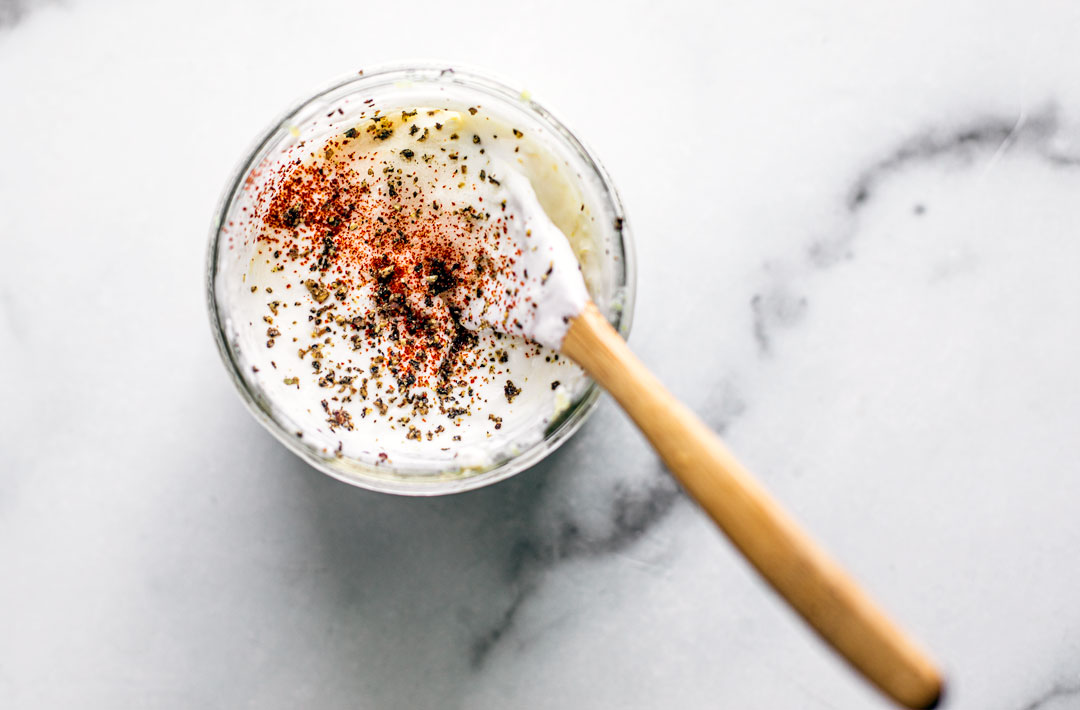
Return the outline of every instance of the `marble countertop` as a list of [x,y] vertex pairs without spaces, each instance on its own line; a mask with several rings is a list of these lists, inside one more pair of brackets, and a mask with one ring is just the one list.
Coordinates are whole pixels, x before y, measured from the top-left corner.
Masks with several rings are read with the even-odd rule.
[[632,346],[665,383],[717,429],[764,482],[940,661],[949,675],[948,709],[1055,710],[1080,707],[1080,58],[1080,6],[1069,2],[754,3],[429,3],[0,0],[0,403],[0,707],[7,708],[732,708],[885,708],[889,705],[816,640],[679,491],[621,412],[606,398],[580,433],[541,465],[489,489],[438,499],[403,499],[354,489],[310,469],[274,441],[244,410],[214,349],[204,305],[203,250],[217,198],[250,141],[286,104],[333,77],[378,62],[433,56],[491,68],[526,88],[592,144],[620,187],[637,240],[639,288]]

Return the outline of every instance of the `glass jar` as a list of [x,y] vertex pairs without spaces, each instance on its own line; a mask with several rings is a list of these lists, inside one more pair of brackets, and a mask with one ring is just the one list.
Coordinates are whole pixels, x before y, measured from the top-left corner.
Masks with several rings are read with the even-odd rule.
[[436,64],[382,67],[344,78],[302,101],[273,122],[242,161],[223,196],[210,236],[207,270],[208,303],[213,332],[224,362],[248,409],[282,443],[314,467],[342,481],[368,489],[403,495],[438,495],[465,491],[500,481],[539,462],[569,438],[595,408],[600,391],[592,381],[571,404],[548,424],[541,440],[484,468],[409,469],[371,463],[329,453],[297,436],[288,412],[279,407],[239,362],[239,341],[230,330],[229,293],[241,286],[244,255],[231,248],[226,233],[241,208],[243,186],[279,154],[300,140],[318,138],[320,119],[346,106],[388,111],[415,106],[457,108],[482,104],[502,117],[534,132],[551,152],[571,169],[598,223],[595,253],[601,264],[599,284],[591,284],[591,296],[614,327],[626,337],[631,323],[635,288],[634,253],[623,207],[610,178],[592,152],[554,116],[523,93],[476,71]]

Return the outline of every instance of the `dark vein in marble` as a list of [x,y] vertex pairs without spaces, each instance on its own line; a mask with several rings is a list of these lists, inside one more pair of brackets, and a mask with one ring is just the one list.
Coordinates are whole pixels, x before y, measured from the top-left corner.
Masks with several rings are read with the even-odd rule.
[[493,626],[484,633],[474,639],[471,650],[470,660],[472,669],[479,669],[497,644],[513,626],[514,620],[526,597],[531,593],[531,589],[520,589],[515,594],[510,604]]
[[[1051,106],[1041,112],[1019,118],[999,116],[975,120],[949,128],[933,128],[923,131],[904,141],[887,155],[859,172],[845,193],[844,206],[847,217],[841,227],[829,235],[812,240],[806,251],[802,272],[823,270],[853,258],[858,215],[873,202],[885,184],[893,177],[916,166],[949,159],[968,165],[990,153],[1017,150],[1032,154],[1054,167],[1080,168],[1080,155],[1063,151],[1054,145],[1053,140],[1062,130],[1056,107]],[[752,334],[760,352],[767,355],[771,351],[774,334],[801,321],[809,308],[806,297],[793,291],[788,279],[774,278],[769,286],[753,296],[750,302],[752,314]],[[918,204],[913,209],[915,216],[926,214],[926,205]]]
[[[976,158],[992,151],[1017,149],[1029,152],[1058,167],[1080,167],[1080,155],[1072,155],[1055,149],[1050,141],[1061,129],[1057,108],[1052,106],[1040,112],[1026,117],[992,117],[970,122],[951,129],[928,129],[903,142],[886,157],[873,163],[858,174],[846,194],[845,205],[848,214],[855,216],[874,200],[883,184],[897,174],[914,166],[951,158],[970,164]],[[851,227],[833,238],[817,240],[809,248],[808,256],[813,266],[823,268],[851,258],[855,229]]]
[[1057,684],[1047,691],[1029,703],[1024,705],[1020,710],[1039,710],[1056,701],[1072,698],[1080,699],[1080,683],[1070,685],[1068,684]]
[[[611,527],[599,536],[584,530],[572,520],[563,520],[553,533],[545,535],[528,534],[518,539],[514,544],[508,558],[506,577],[513,593],[507,607],[491,626],[473,639],[470,658],[473,670],[481,669],[492,652],[514,629],[520,611],[540,585],[541,577],[561,563],[575,559],[599,557],[616,553],[631,547],[666,517],[685,497],[681,489],[664,467],[658,464],[646,483],[617,484],[612,492]],[[706,410],[712,413],[705,422],[720,434],[724,433],[733,421],[746,411],[746,403],[732,382],[725,380],[708,396]],[[571,469],[566,475],[577,475]]]
[[664,471],[658,471],[644,487],[617,486],[613,494],[613,523],[606,535],[594,536],[585,533],[577,523],[569,520],[563,522],[554,536],[546,540],[524,537],[516,541],[509,557],[508,576],[516,590],[506,610],[489,629],[475,638],[471,651],[471,663],[474,670],[480,669],[497,645],[514,627],[520,610],[538,586],[539,578],[557,564],[571,559],[606,555],[628,548],[671,511],[682,494],[674,480]]
[[805,297],[792,294],[777,284],[769,291],[756,293],[751,299],[753,330],[754,338],[760,352],[767,353],[771,351],[771,332],[778,327],[789,327],[800,322],[805,315],[808,303]]

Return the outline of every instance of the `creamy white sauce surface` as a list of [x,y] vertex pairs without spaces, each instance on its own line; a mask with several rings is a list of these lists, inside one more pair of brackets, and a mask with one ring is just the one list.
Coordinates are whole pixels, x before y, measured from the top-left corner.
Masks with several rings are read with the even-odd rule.
[[592,269],[595,219],[573,177],[539,139],[473,106],[458,109],[414,107],[386,113],[347,115],[317,134],[306,135],[252,172],[245,186],[238,219],[228,226],[229,245],[244,268],[242,287],[230,295],[225,328],[242,362],[265,395],[295,426],[295,435],[329,453],[396,468],[435,470],[484,468],[509,458],[539,441],[548,427],[588,385],[582,371],[556,353],[571,320],[590,298],[585,284],[598,277]]

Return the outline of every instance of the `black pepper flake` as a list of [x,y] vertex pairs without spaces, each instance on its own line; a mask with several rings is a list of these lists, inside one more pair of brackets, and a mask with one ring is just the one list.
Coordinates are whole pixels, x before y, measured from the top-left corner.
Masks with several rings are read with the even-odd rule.
[[300,207],[294,205],[287,209],[282,218],[282,222],[286,227],[291,228],[295,227],[300,222],[302,213]]
[[350,139],[355,138],[359,135],[355,128],[351,128],[344,132],[345,137]]
[[504,393],[509,403],[510,403],[521,393],[521,389],[514,385],[512,381],[508,379],[504,387]]
[[523,137],[523,133],[519,130],[513,127],[512,131],[515,137],[519,138]]
[[481,141],[479,136],[474,134],[472,138],[472,142],[475,144],[479,144]]
[[415,154],[411,149],[405,149],[401,151],[401,155],[407,159],[413,158]]
[[557,380],[553,380],[551,384],[551,390],[555,390],[560,386],[561,382]]
[[[337,427],[341,427],[351,431],[354,427],[350,413],[343,409],[329,410],[325,400],[323,400],[323,405],[330,417],[326,420],[330,425],[331,431]],[[338,450],[340,453],[341,447],[340,442]]]
[[314,299],[319,303],[324,302],[329,297],[330,292],[313,279],[305,280],[305,286]]

